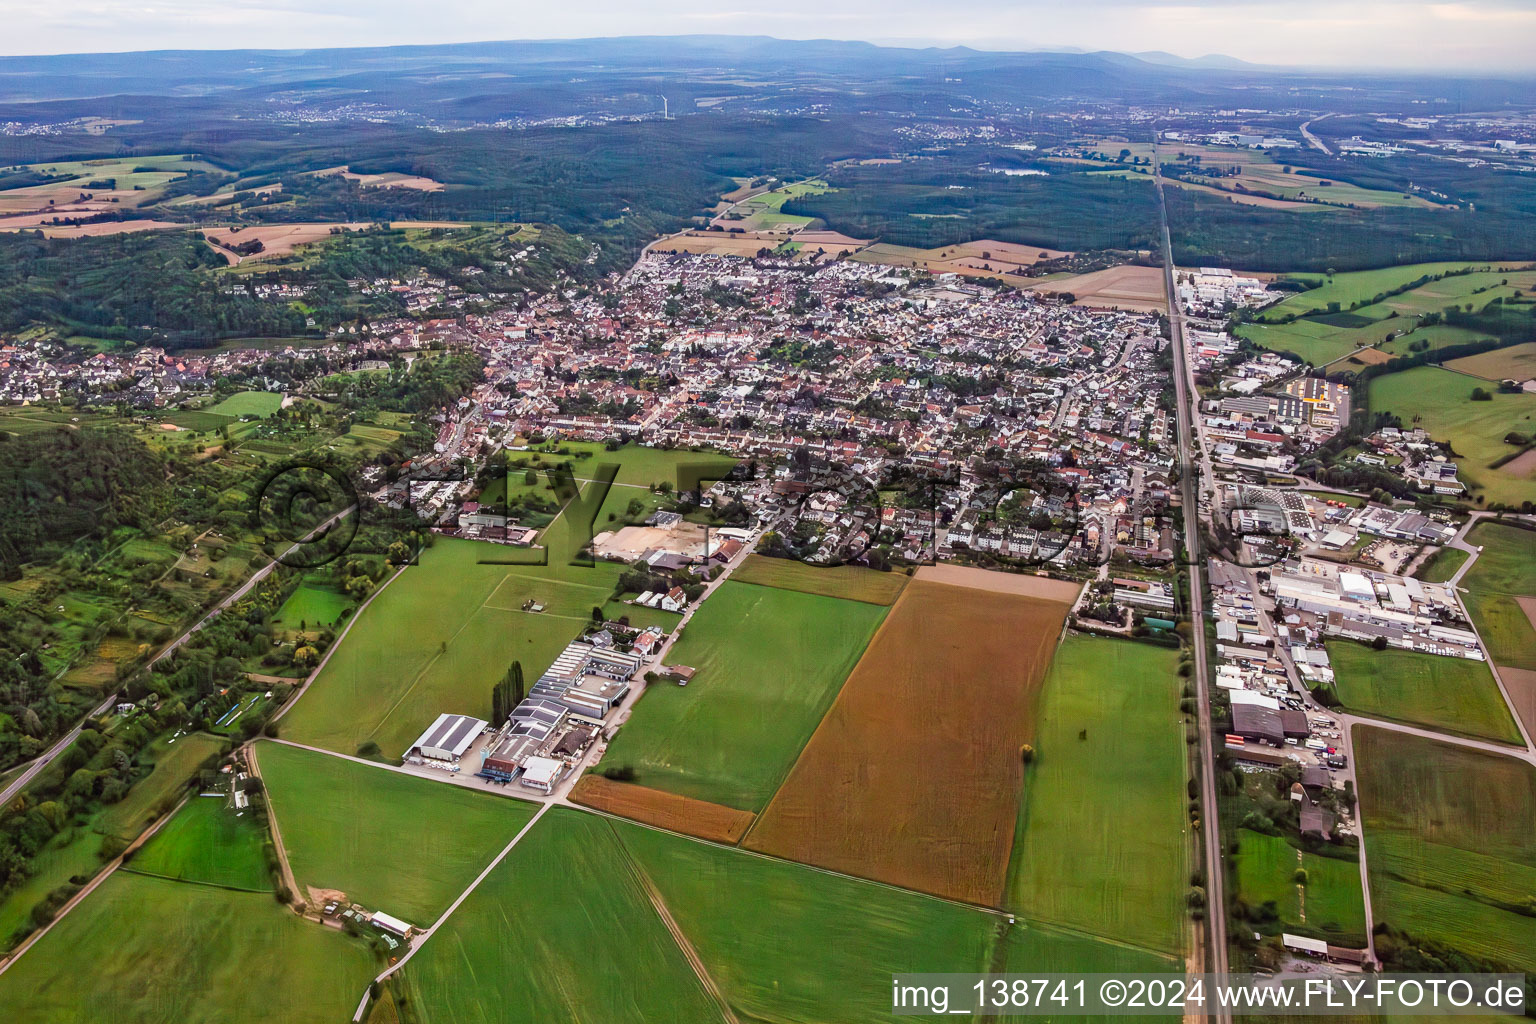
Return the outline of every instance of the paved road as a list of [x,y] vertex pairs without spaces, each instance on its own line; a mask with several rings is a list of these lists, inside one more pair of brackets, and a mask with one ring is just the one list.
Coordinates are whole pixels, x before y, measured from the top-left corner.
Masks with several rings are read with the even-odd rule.
[[84,717],[77,725],[31,762],[29,766],[0,792],[0,806],[6,805],[30,783],[30,781],[78,738],[86,720],[104,713],[118,700],[115,692]]
[[[300,547],[343,518],[355,511],[356,506],[350,506],[330,518],[285,550],[280,556],[252,574],[250,578],[183,633],[161,650],[148,664],[153,666],[171,654],[211,620],[243,597],[271,573],[280,560],[296,552]],[[79,724],[33,761],[27,769],[0,792],[0,806],[4,806],[26,786],[40,772],[76,740],[86,720],[104,713],[117,701],[118,696],[115,692],[84,717]]]
[[[1190,451],[1195,437],[1191,405],[1193,379],[1183,335],[1183,315],[1178,302],[1161,170],[1154,164],[1161,227],[1165,277],[1175,370],[1177,430],[1185,546],[1188,557],[1190,611],[1194,630],[1193,652],[1198,706],[1197,725],[1201,760],[1202,826],[1206,860],[1207,926],[1210,949],[1206,972],[1225,974],[1228,969],[1223,853],[1220,827],[1211,723],[1203,585],[1203,553],[1199,522],[1197,488],[1201,479]],[[1217,1021],[1229,1022],[1232,1014],[1221,1006],[1211,1014]]]
[[1326,155],[1332,155],[1331,149],[1309,130],[1311,125],[1317,121],[1320,121],[1331,115],[1325,114],[1301,124],[1299,128],[1300,132],[1308,144],[1319,150]]

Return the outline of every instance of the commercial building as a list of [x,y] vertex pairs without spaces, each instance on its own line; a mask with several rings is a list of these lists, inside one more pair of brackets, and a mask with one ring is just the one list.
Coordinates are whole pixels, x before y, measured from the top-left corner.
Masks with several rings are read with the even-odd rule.
[[433,760],[457,763],[460,758],[487,727],[487,722],[467,716],[444,713],[440,715],[434,722],[409,748],[406,756],[407,760]]

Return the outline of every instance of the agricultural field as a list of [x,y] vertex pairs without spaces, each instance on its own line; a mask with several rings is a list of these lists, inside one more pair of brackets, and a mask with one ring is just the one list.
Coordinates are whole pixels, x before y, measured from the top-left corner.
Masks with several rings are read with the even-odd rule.
[[300,887],[340,891],[367,908],[383,910],[423,928],[432,923],[533,815],[533,803],[497,797],[284,744],[264,742],[258,746],[259,767],[290,864]]
[[684,840],[640,826],[616,825],[615,832],[624,852],[649,880],[740,1020],[779,1022],[805,1021],[874,1022],[889,1019],[889,986],[892,973],[918,970],[963,972],[982,970],[1001,922],[997,916],[918,895],[707,844]]
[[336,930],[320,927],[280,908],[269,894],[243,892],[118,871],[0,976],[0,1019],[19,1022],[111,1020],[117,1024],[181,1024],[192,1021],[261,1024],[275,1020],[311,1024],[348,1019],[378,967],[366,946]]
[[105,835],[113,835],[127,841],[135,838],[162,813],[165,803],[174,799],[193,776],[203,761],[224,749],[223,740],[205,733],[192,733],[176,739],[161,739],[148,749],[148,757],[153,758],[153,768],[147,776],[136,783],[122,801],[108,806],[97,821],[96,830]]
[[1395,649],[1379,651],[1349,640],[1331,640],[1326,646],[1335,675],[1335,691],[1344,708],[1355,713],[1444,730],[1453,733],[1518,745],[1524,742],[1489,668],[1481,661]]
[[1369,387],[1370,411],[1398,413],[1405,426],[1421,426],[1437,441],[1447,443],[1458,457],[1461,480],[1485,503],[1519,504],[1536,499],[1536,477],[1520,473],[1514,461],[1495,468],[1493,464],[1517,451],[1503,440],[1512,431],[1529,437],[1536,433],[1536,394],[1503,394],[1489,387],[1490,401],[1472,401],[1470,395],[1479,382],[1472,378],[1440,367],[1423,366],[1371,379]]
[[[573,461],[577,481],[589,479],[598,464],[618,463],[618,477],[599,508],[590,484],[541,534],[538,548],[523,549],[466,540],[439,540],[396,577],[354,618],[304,697],[282,718],[283,737],[352,755],[365,743],[376,743],[385,757],[401,757],[412,740],[443,711],[489,717],[491,689],[514,660],[522,662],[526,678],[536,679],[589,620],[594,606],[613,619],[641,611],[610,600],[623,567],[615,563],[571,564],[586,538],[581,523],[584,509],[595,530],[622,514],[630,500],[659,501],[649,490],[652,483],[686,484],[690,465],[717,478],[734,463],[712,454],[632,448],[611,453],[575,443],[561,446],[572,453],[549,461]],[[521,610],[528,599],[546,605],[541,614]]]
[[1129,265],[1120,265],[1083,274],[1040,279],[1042,283],[1024,286],[1029,290],[1049,294],[1071,294],[1074,298],[1074,305],[1157,312],[1167,310],[1163,272],[1160,268]]
[[300,585],[287,599],[273,618],[273,622],[288,629],[331,626],[354,604],[351,598],[329,587],[306,583]]
[[[1001,923],[999,917],[933,899],[557,807],[543,818],[406,968],[410,998],[427,1024],[443,1021],[582,1020],[687,1022],[722,1018],[723,1012],[696,977],[702,972],[736,1019],[788,1024],[805,1020],[877,1021],[889,1016],[889,976],[899,970],[973,971],[983,969]],[[550,978],[585,977],[583,984],[550,984]],[[697,959],[693,968],[680,952],[683,943]]]
[[1536,834],[1529,826],[1536,817],[1536,769],[1516,759],[1365,726],[1354,731],[1364,829],[1376,921],[1524,971],[1536,970],[1536,919],[1510,908],[1527,905],[1536,884]]
[[1536,532],[1486,520],[1474,527],[1467,537],[1469,543],[1482,548],[1478,559],[1462,578],[1466,604],[1496,665],[1536,671],[1536,632],[1532,620],[1532,607],[1536,602]]
[[694,615],[668,656],[669,663],[693,666],[699,670],[687,687],[665,684],[650,686],[607,749],[603,765],[631,766],[641,784],[755,813],[768,801],[810,737],[887,613],[881,605],[730,581],[721,584]]
[[1452,302],[1463,302],[1477,289],[1511,279],[1511,287],[1517,287],[1521,264],[1492,264],[1449,261],[1434,263],[1407,264],[1371,270],[1344,272],[1333,275],[1297,274],[1290,277],[1316,284],[1311,290],[1294,294],[1263,311],[1262,320],[1273,322],[1288,314],[1299,316],[1328,312],[1331,303],[1338,303],[1342,310],[1359,310],[1376,305],[1376,297],[1402,288],[1421,278],[1449,274],[1456,275],[1428,282],[1412,290],[1383,298],[1380,311],[1367,310],[1366,315],[1373,319],[1384,318],[1392,308],[1401,312],[1436,312]]
[[237,815],[224,798],[194,797],[137,851],[123,869],[141,874],[247,891],[271,891],[272,885],[263,849],[266,840],[265,831],[249,811]]
[[710,841],[734,845],[740,840],[756,816],[752,813],[629,782],[615,781],[590,771],[583,775],[569,794],[573,802],[604,812]]
[[721,1016],[653,906],[637,873],[629,866],[607,818],[556,807],[534,827],[421,949],[406,968],[405,983],[422,1024],[454,1024],[526,1021],[601,1021],[607,1024],[693,1024]]
[[1188,880],[1187,760],[1176,651],[1131,641],[1072,634],[1061,645],[1047,675],[1034,721],[1034,760],[1027,766],[1004,902],[1009,909],[1033,919],[1177,956],[1184,949],[1184,895]]
[[[603,566],[586,569],[561,564],[485,564],[482,560],[537,557],[538,553],[464,540],[440,540],[422,552],[419,562],[405,568],[356,616],[307,692],[281,720],[282,737],[352,755],[365,743],[375,743],[386,757],[395,758],[443,711],[489,717],[491,688],[514,660],[521,661],[527,678],[536,678],[579,631],[592,606],[603,604],[610,596],[618,570]],[[521,611],[522,603],[531,598],[548,603],[543,615]]]
[[995,907],[1003,895],[1024,771],[1019,748],[1034,737],[1036,694],[1052,658],[1068,603],[916,579],[907,586],[782,786],[742,842],[749,848],[897,885]]
[[243,391],[230,396],[204,411],[209,414],[237,418],[243,417],[262,418],[269,416],[280,408],[284,396],[278,393],[259,391]]
[[856,261],[900,267],[920,268],[935,274],[952,273],[975,278],[999,278],[1018,273],[1040,261],[1070,255],[1064,251],[988,239],[983,239],[929,249],[925,249],[880,242],[869,245],[853,256]]
[[826,183],[818,178],[787,185],[740,200],[735,204],[733,209],[715,218],[713,222],[727,228],[738,227],[748,231],[777,230],[790,230],[806,227],[813,218],[782,214],[782,206],[789,199],[807,195],[821,194],[829,190]]
[[909,578],[897,572],[878,572],[853,565],[833,566],[814,566],[794,559],[774,558],[754,554],[749,556],[731,573],[731,581],[888,606],[897,599]]
[[1521,382],[1536,378],[1536,341],[1454,359],[1445,364],[1449,368],[1484,378],[1491,381],[1512,380]]
[[[1278,928],[1323,937],[1344,945],[1364,944],[1366,925],[1358,861],[1320,855],[1301,850],[1283,838],[1241,828],[1238,833],[1238,852],[1235,859],[1236,896],[1255,907],[1272,902],[1279,919]],[[1297,879],[1297,870],[1304,871],[1304,882]]]
[[[1420,315],[1440,312],[1451,305],[1483,308],[1496,298],[1510,298],[1516,290],[1536,288],[1536,271],[1520,270],[1513,264],[1472,264],[1450,262],[1415,264],[1332,275],[1290,275],[1316,285],[1311,290],[1293,294],[1259,313],[1255,322],[1241,325],[1238,334],[1262,347],[1292,353],[1318,366],[1355,353],[1357,361],[1384,361],[1386,356],[1406,354],[1409,344],[1427,340],[1431,349],[1477,340],[1482,336],[1474,331],[1445,325],[1419,326]],[[1425,276],[1453,274],[1395,295],[1385,295]],[[1379,357],[1357,350],[1368,347],[1379,349],[1385,356]],[[1280,322],[1289,316],[1298,318],[1289,323]],[[1458,273],[1475,266],[1474,273]]]

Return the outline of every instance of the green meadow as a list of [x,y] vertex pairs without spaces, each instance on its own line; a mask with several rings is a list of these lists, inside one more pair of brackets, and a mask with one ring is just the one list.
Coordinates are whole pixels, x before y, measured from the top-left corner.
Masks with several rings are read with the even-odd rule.
[[1536,887],[1536,833],[1529,824],[1536,819],[1536,769],[1517,759],[1367,726],[1354,732],[1375,921],[1526,971],[1536,971],[1536,919],[1525,910]]
[[1185,725],[1179,709],[1180,689],[1176,651],[1130,641],[1072,634],[1059,647],[1042,691],[1033,762],[1028,766],[1006,891],[1005,906],[1029,918],[1161,952],[1177,954],[1184,948],[1184,896],[1188,882]]
[[194,797],[135,854],[123,869],[143,874],[249,891],[268,891],[273,887],[263,848],[267,840],[265,832],[250,809],[238,815],[223,797]]
[[1333,640],[1326,645],[1335,675],[1335,690],[1344,707],[1353,712],[1516,745],[1523,743],[1519,730],[1488,666],[1481,661],[1394,649],[1379,651],[1353,641]]
[[533,803],[481,793],[280,743],[263,742],[258,749],[259,766],[290,863],[299,885],[341,890],[361,905],[390,913],[420,927],[430,925],[533,815]]
[[[1346,945],[1364,944],[1366,927],[1359,862],[1301,851],[1284,838],[1243,829],[1238,832],[1238,852],[1235,859],[1235,895],[1253,906],[1273,903],[1281,928],[1324,937]],[[1297,882],[1297,870],[1305,871],[1305,882]]]
[[649,687],[605,753],[604,765],[632,765],[638,783],[745,810],[760,811],[782,781],[886,614],[885,606],[738,582],[732,578],[716,589],[692,618],[668,656],[669,663],[688,665],[700,670],[686,687],[663,683]]
[[1536,532],[1505,524],[1484,521],[1475,526],[1468,535],[1469,542],[1482,548],[1477,560],[1462,578],[1466,605],[1496,665],[1536,671],[1536,633],[1526,612],[1517,599],[1536,597]]
[[378,967],[366,946],[336,930],[316,926],[283,909],[267,894],[243,892],[118,871],[0,976],[0,1019],[18,1022],[110,1021],[114,1024],[185,1024],[192,1021],[226,1024],[317,1024],[347,1020]]
[[[1462,481],[1485,503],[1519,504],[1536,499],[1536,478],[1520,475],[1508,466],[1496,467],[1492,464],[1518,451],[1503,440],[1512,430],[1528,437],[1536,432],[1536,394],[1502,394],[1483,381],[1439,367],[1423,366],[1374,378],[1369,383],[1369,410],[1397,414],[1405,427],[1420,426],[1438,441],[1448,443],[1457,456]],[[1491,394],[1491,400],[1473,401],[1470,394],[1480,386]]]

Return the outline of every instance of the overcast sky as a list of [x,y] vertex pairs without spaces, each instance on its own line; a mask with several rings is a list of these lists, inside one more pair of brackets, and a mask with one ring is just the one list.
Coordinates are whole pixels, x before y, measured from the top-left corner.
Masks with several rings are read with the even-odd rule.
[[64,3],[0,0],[0,51],[8,55],[176,48],[296,48],[619,35],[758,34],[789,38],[860,39],[899,45],[969,45],[988,49],[1077,48],[1127,51],[1164,50],[1184,56],[1221,53],[1261,63],[1442,70],[1469,69],[1536,72],[1536,0],[975,0],[576,0],[564,3],[520,0],[72,0]]

